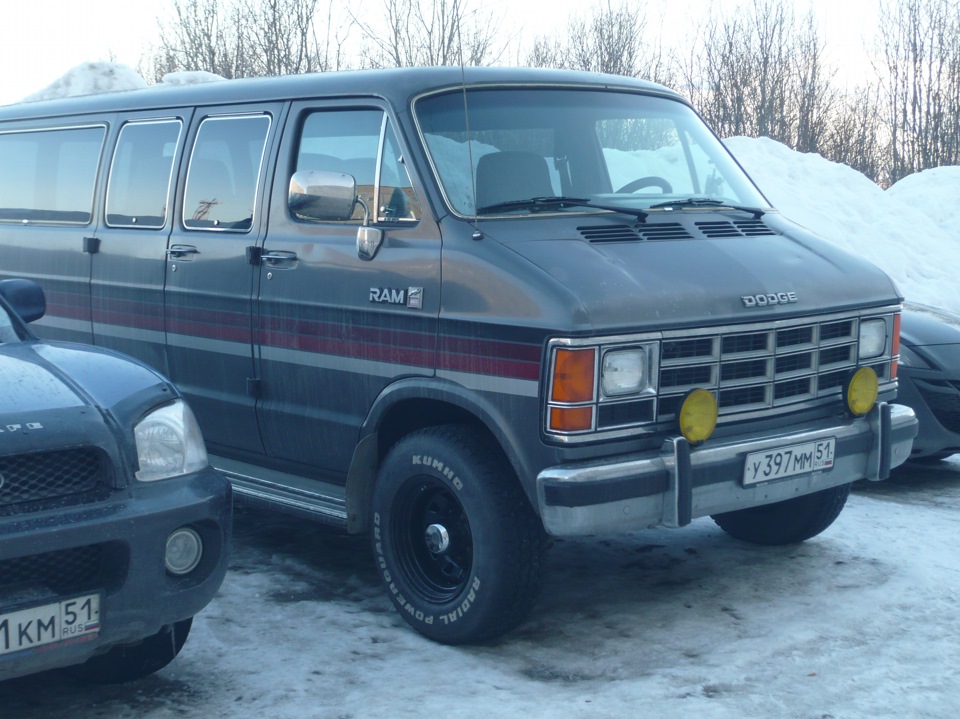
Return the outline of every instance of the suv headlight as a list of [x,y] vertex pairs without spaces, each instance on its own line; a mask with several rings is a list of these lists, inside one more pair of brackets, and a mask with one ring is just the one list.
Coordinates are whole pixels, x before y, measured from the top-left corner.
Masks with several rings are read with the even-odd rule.
[[139,467],[135,475],[138,480],[148,482],[179,476],[200,470],[208,465],[208,459],[202,435],[193,413],[184,401],[178,400],[150,413],[135,426],[134,431]]

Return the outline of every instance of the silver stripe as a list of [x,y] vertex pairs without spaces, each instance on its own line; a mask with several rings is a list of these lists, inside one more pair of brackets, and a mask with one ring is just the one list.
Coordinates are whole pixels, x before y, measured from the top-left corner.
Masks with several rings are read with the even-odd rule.
[[354,358],[292,349],[262,346],[260,353],[261,360],[279,362],[383,377],[395,377],[399,375],[433,375],[429,368]]
[[438,377],[450,380],[467,388],[480,391],[521,396],[534,397],[538,396],[539,385],[537,381],[475,374],[444,370],[440,370],[436,373]]
[[89,334],[91,326],[89,321],[61,317],[53,315],[45,315],[44,317],[31,324],[40,327],[46,327],[84,333]]
[[149,342],[162,345],[165,343],[165,333],[161,331],[121,326],[112,324],[94,322],[93,327],[95,336],[100,336]]
[[168,346],[211,352],[219,354],[227,354],[236,356],[249,357],[253,355],[253,348],[251,343],[244,343],[222,340],[211,339],[179,334],[168,334],[166,342]]

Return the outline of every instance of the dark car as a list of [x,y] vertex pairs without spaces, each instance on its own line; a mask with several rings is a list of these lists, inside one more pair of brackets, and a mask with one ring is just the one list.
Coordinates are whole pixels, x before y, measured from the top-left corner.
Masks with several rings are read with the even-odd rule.
[[231,524],[231,494],[228,482],[210,467],[195,419],[175,387],[155,371],[118,353],[78,344],[38,341],[24,323],[44,316],[46,299],[38,284],[14,278],[0,282],[0,680],[65,666],[82,679],[101,682],[121,681],[144,676],[170,663],[184,644],[194,615],[210,601],[224,577]]
[[912,407],[919,421],[919,432],[914,441],[911,458],[940,459],[960,451],[960,317],[929,306],[908,303],[902,316],[899,374],[899,402]]

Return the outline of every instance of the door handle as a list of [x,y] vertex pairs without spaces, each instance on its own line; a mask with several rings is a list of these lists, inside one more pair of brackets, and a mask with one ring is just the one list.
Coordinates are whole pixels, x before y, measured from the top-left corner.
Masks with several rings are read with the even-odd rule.
[[276,251],[264,252],[260,257],[261,261],[274,266],[282,263],[285,264],[290,264],[295,263],[298,259],[296,252]]
[[199,254],[199,250],[195,246],[183,245],[174,245],[164,251],[169,259],[181,259],[186,257],[189,255]]

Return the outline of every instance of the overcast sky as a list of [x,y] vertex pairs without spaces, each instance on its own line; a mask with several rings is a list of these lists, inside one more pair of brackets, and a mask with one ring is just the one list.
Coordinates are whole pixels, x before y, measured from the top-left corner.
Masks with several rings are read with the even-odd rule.
[[[45,87],[73,67],[85,61],[113,60],[135,67],[158,39],[157,15],[169,15],[173,0],[89,0],[80,4],[74,0],[6,0],[0,34],[0,103],[14,102]],[[869,41],[873,37],[879,0],[793,0],[798,16],[811,7],[820,23],[831,54],[830,61],[843,70],[846,78],[859,79],[870,67],[864,48],[864,37]],[[575,8],[589,4],[583,0],[536,0],[520,3],[510,0],[473,0],[474,6],[487,8],[504,15],[504,32],[515,32],[518,27],[522,43],[532,41],[533,37],[563,30]],[[661,27],[668,44],[677,44],[697,19],[707,13],[713,2],[725,10],[735,7],[742,0],[645,0],[650,27]],[[350,4],[359,8],[376,6],[380,0],[359,0]]]

